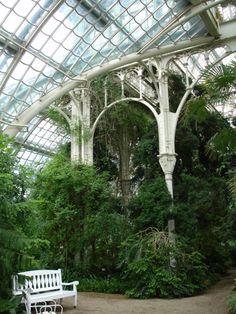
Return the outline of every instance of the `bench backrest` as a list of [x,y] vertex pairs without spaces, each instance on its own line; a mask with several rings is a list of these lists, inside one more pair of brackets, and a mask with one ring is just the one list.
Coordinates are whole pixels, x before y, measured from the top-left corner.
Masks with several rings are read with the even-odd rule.
[[61,269],[57,269],[59,270],[35,270],[31,271],[21,272],[16,275],[13,276],[13,293],[16,294],[23,291],[24,290],[30,289],[31,293],[37,293],[47,291],[58,290],[62,290],[62,282]]

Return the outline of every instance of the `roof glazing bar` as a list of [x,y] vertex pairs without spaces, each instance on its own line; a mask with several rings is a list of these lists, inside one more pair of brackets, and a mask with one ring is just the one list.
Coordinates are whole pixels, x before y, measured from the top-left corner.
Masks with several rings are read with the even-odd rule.
[[[77,78],[73,77],[71,77],[68,73],[64,72],[68,70],[66,69],[61,69],[61,65],[52,61],[53,60],[48,61],[47,57],[39,54],[39,51],[34,51],[34,50],[29,48],[24,45],[20,44],[16,41],[12,39],[11,38],[11,43],[15,44],[17,46],[22,49],[21,53],[19,57],[17,55],[17,63],[15,58],[14,67],[10,70],[12,71],[7,72],[8,74],[7,78],[9,78],[10,75],[13,71],[19,60],[21,55],[26,51],[30,54],[44,62],[46,64],[62,74],[71,80],[79,81],[80,82],[85,80],[78,80]],[[0,86],[0,91],[1,91],[3,87],[3,82]],[[4,86],[6,82],[6,78],[4,78]]]
[[12,56],[16,55],[19,50],[19,46],[18,43],[21,44],[23,44],[23,41],[19,40],[20,39],[16,40],[17,44],[12,42],[12,37],[7,33],[1,29],[0,30],[0,46],[8,50],[9,54]]
[[[205,11],[201,13],[200,12],[200,16],[204,23],[210,35],[215,37],[219,37],[219,31],[217,22],[213,13],[209,10],[210,11]],[[201,4],[201,0],[190,0],[192,4],[196,5]]]
[[193,17],[213,7],[226,1],[227,0],[217,0],[217,1],[210,3],[206,5],[202,3],[196,6],[190,6],[183,11],[164,29],[156,34],[153,38],[142,47],[137,53],[140,54],[144,52],[156,41],[162,36],[165,34],[169,33],[169,32],[182,24],[187,22],[188,21]]
[[46,156],[52,157],[52,156],[56,154],[52,151],[38,147],[39,146],[34,146],[30,144],[25,143],[20,140],[15,139],[16,143],[20,144],[23,147],[30,151],[35,153],[39,153]]
[[83,1],[78,1],[80,5],[81,5],[92,15],[98,20],[103,24],[104,28],[110,22],[109,19],[105,18],[105,12],[101,16],[101,12],[98,10],[96,8],[94,4],[91,4],[89,0],[81,0]]
[[[57,8],[65,1],[63,0],[58,0],[50,10],[48,13],[37,27],[35,31],[32,33],[27,42],[22,42],[24,41],[18,42],[15,38],[14,40],[11,36],[7,35],[6,35],[1,32],[1,34],[5,39],[9,40],[9,42],[17,47],[18,47],[18,53],[15,58],[14,60],[9,67],[8,71],[6,72],[5,76],[0,85],[0,91],[3,89],[8,80],[18,63],[21,59],[23,54],[27,51],[32,54],[32,53],[28,48],[31,43],[38,33],[42,28],[48,20],[54,13]],[[37,55],[35,56],[39,58],[39,54],[35,54]],[[44,62],[47,64],[48,63],[44,61],[46,60],[41,60]],[[6,36],[10,37],[6,39]]]
[[[89,5],[94,6],[95,6],[99,9],[98,12],[102,12],[102,16],[103,14],[109,22],[110,25],[112,23],[109,21],[112,21],[117,28],[123,33],[133,42],[135,42],[135,40],[132,36],[117,20],[118,19],[120,15],[115,18],[110,14],[106,11],[105,12],[101,5],[97,1],[96,3],[92,0],[87,0],[82,2],[90,2],[91,4]],[[116,5],[116,3],[114,0],[114,4],[108,9],[110,9]],[[132,3],[131,3],[126,10],[126,12],[128,8],[132,6]],[[150,3],[152,0],[148,2]]]

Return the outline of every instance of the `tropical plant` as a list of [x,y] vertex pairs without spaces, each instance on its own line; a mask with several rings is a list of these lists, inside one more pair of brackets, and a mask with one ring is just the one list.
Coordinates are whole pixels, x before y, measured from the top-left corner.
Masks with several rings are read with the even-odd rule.
[[[149,228],[129,237],[123,244],[123,249],[120,256],[124,277],[129,287],[126,291],[127,296],[138,298],[163,297],[179,297],[192,295],[202,290],[207,287],[208,269],[204,262],[204,258],[198,251],[187,251],[183,244],[177,242],[175,246],[170,244],[167,234],[155,228]],[[169,263],[170,257],[174,257],[177,262],[175,268],[170,267]]]

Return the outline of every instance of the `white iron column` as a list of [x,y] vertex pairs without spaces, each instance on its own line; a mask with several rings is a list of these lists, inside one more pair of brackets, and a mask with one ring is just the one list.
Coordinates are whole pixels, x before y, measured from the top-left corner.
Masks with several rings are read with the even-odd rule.
[[90,123],[90,97],[88,89],[75,89],[70,94],[72,100],[71,102],[72,106],[71,125],[71,160],[76,163],[93,164],[93,149],[91,132]]
[[91,100],[90,93],[88,89],[84,89],[83,91],[82,89],[82,122],[81,126],[82,140],[82,151],[83,161],[85,164],[89,164],[92,165],[93,163],[93,150],[92,131],[90,125],[90,114]]
[[78,136],[80,120],[81,120],[81,110],[80,106],[81,104],[79,100],[78,94],[75,90],[70,93],[71,97],[71,146],[71,160],[72,162],[77,163],[81,162],[81,140],[79,136]]
[[[175,144],[175,134],[177,119],[176,113],[170,112],[169,103],[168,85],[167,66],[169,59],[165,58],[157,61],[157,66],[159,73],[158,82],[159,80],[159,93],[160,113],[158,117],[159,141],[159,162],[164,173],[167,186],[169,192],[173,200],[173,173],[176,161]],[[175,242],[174,234],[175,228],[175,221],[171,216],[168,222],[168,226],[169,238],[171,242]],[[172,210],[170,207],[170,214]]]

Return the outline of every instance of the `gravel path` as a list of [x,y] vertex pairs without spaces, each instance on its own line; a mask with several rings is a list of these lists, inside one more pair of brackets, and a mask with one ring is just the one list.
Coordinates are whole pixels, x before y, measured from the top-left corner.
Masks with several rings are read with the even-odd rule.
[[82,292],[78,294],[78,305],[77,309],[72,309],[71,300],[64,301],[64,313],[69,314],[228,314],[226,307],[226,300],[232,290],[234,283],[233,279],[236,278],[236,269],[233,269],[205,294],[198,296],[179,299],[173,299],[169,300],[163,299],[155,299],[143,300],[129,299],[122,295],[107,294],[101,293]]

